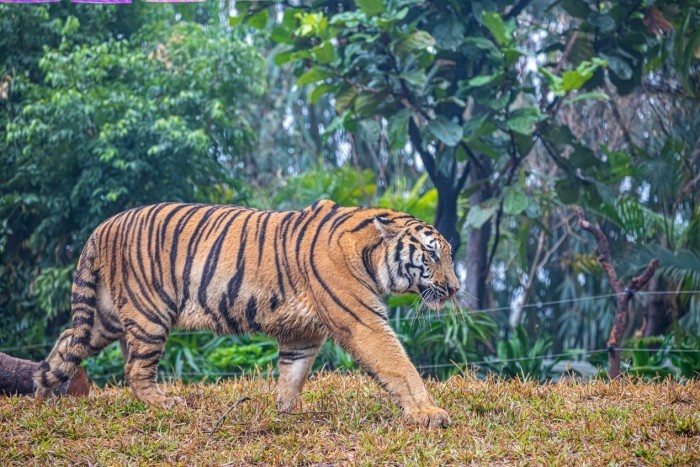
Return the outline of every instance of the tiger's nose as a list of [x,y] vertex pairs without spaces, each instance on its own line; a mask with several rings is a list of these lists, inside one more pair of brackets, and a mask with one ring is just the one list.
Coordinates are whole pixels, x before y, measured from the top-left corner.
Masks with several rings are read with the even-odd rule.
[[455,295],[459,290],[459,285],[454,286],[448,284],[447,286],[447,290],[449,297],[451,297]]

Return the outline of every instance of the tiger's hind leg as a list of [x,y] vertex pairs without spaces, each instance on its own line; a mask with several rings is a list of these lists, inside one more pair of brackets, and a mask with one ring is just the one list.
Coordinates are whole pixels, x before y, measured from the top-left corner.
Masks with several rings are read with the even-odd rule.
[[316,338],[287,342],[279,341],[279,377],[276,390],[278,410],[282,412],[293,413],[299,413],[303,411],[303,402],[301,396],[302,389],[314,361],[320,350],[325,338]]
[[135,309],[123,309],[122,314],[128,353],[127,361],[125,367],[125,375],[136,398],[146,403],[164,408],[169,408],[185,401],[177,397],[167,397],[157,384],[157,366],[164,352],[165,344],[170,328],[166,323],[156,323],[148,319],[140,319],[136,320],[131,317],[141,316]]

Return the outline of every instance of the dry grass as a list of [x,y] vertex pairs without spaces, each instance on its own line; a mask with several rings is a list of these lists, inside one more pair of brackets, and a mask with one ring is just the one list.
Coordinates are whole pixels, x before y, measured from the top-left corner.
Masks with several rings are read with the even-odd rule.
[[[22,397],[0,398],[0,460],[2,464],[41,465],[80,464],[120,465],[131,464],[207,465],[218,464],[409,464],[432,465],[443,464],[636,465],[700,465],[700,381],[682,385],[669,381],[646,383],[628,381],[579,383],[569,382],[547,385],[519,381],[477,380],[471,376],[454,377],[443,383],[429,382],[430,390],[453,417],[452,428],[432,431],[403,425],[398,411],[366,376],[356,375],[322,374],[312,377],[303,398],[313,412],[301,415],[278,414],[270,390],[275,380],[257,377],[227,381],[217,384],[171,385],[166,389],[187,400],[187,407],[163,410],[146,407],[121,388],[96,389],[87,399],[64,398],[44,404]],[[245,395],[251,399],[237,405],[210,438],[209,433],[229,407]]]

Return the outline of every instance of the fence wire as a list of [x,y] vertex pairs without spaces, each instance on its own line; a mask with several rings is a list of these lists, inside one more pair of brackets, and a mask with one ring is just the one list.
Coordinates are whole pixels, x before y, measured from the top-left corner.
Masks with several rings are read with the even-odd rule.
[[[474,366],[515,362],[520,361],[530,361],[540,359],[551,359],[563,357],[585,357],[600,353],[608,352],[608,349],[585,350],[581,349],[572,349],[571,351],[555,354],[521,357],[509,359],[502,359],[494,358],[486,360],[458,363],[451,363],[428,365],[420,365],[415,368],[422,370],[427,370],[453,367],[458,368],[469,365]],[[420,322],[424,320],[440,320],[452,315],[457,316],[464,314],[492,313],[512,310],[510,306],[475,310],[454,310],[450,313],[436,313],[425,316],[396,317],[389,319],[389,322],[413,321]],[[574,303],[593,300],[606,299],[626,294],[626,292],[621,294],[614,293],[552,301],[531,303],[524,305],[523,308],[542,307]],[[184,372],[176,374],[180,376],[209,378],[241,376],[255,372],[230,372],[208,373]],[[0,348],[0,352],[6,353],[20,350],[50,348],[54,345],[53,341],[40,344],[32,344]],[[685,295],[700,294],[700,290],[692,290],[688,291],[656,291],[652,292],[640,291],[636,292],[634,296],[655,295]],[[171,336],[213,335],[211,331],[174,331]],[[700,349],[665,348],[665,351],[676,353],[700,353]],[[120,372],[100,375],[98,379],[108,379],[124,375]],[[630,348],[620,348],[619,351],[642,351],[646,349]],[[174,377],[176,373],[166,374],[166,376]]]
[[[448,368],[454,368],[461,371],[470,367],[478,367],[484,365],[494,365],[524,361],[549,360],[561,358],[560,363],[579,362],[573,358],[587,357],[597,354],[607,353],[609,349],[599,349],[591,350],[576,349],[566,352],[547,355],[527,356],[503,359],[495,358],[474,361],[456,362],[440,364],[417,365],[416,370],[424,371]],[[185,377],[190,378],[211,379],[250,376],[260,376],[265,377],[278,375],[277,369],[271,371],[256,369],[246,371],[224,372],[171,372],[158,370],[158,379],[168,381]],[[123,371],[97,375],[92,380],[106,382],[123,378]],[[700,354],[700,349],[665,348],[664,351],[671,353],[683,353]],[[645,351],[652,352],[653,349],[626,348],[618,348],[619,351]],[[347,368],[337,368],[333,370],[345,373],[355,371]]]

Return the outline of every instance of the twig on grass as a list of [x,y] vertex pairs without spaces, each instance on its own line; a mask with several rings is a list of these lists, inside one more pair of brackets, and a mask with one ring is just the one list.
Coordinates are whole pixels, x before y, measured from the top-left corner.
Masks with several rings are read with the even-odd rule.
[[216,423],[214,427],[209,431],[208,439],[210,439],[216,431],[221,425],[225,419],[236,407],[245,402],[250,400],[250,397],[246,396],[243,396],[236,401],[219,419]]

